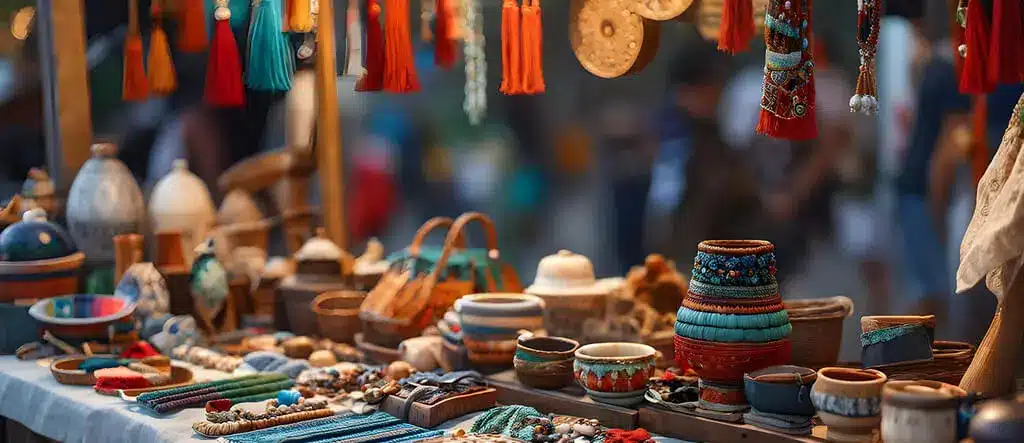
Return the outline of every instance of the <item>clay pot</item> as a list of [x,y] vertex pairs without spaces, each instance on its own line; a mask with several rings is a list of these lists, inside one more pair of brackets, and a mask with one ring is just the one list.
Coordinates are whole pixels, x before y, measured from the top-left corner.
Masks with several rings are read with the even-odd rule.
[[513,362],[516,374],[520,382],[528,386],[541,389],[560,389],[572,383],[574,378],[573,369],[574,353],[579,347],[579,343],[574,340],[560,337],[536,337],[531,334],[524,334],[517,339],[517,348]]
[[574,377],[592,399],[599,402],[628,407],[634,406],[642,402],[647,389],[648,379],[654,375],[656,350],[650,346],[636,343],[613,342],[586,345],[575,350]]
[[961,398],[967,395],[965,391],[956,386],[934,381],[893,381],[886,384],[883,389],[881,434],[885,443],[918,443],[957,442],[957,413]]
[[75,293],[79,284],[77,272],[85,260],[85,255],[77,249],[75,243],[62,227],[46,220],[46,211],[37,208],[24,213],[22,221],[12,224],[0,233],[0,302],[6,302],[18,299],[39,299]]
[[[181,240],[185,249],[191,249],[205,240],[209,231],[215,223],[215,209],[209,190],[200,178],[188,170],[187,162],[182,159],[174,160],[173,169],[156,183],[150,196],[148,208],[154,230],[167,231],[175,230],[181,232]],[[190,264],[189,256],[185,260]]]
[[361,326],[359,318],[359,307],[365,297],[365,293],[358,291],[338,291],[323,293],[316,297],[312,303],[311,308],[317,316],[319,335],[339,343],[354,344],[354,335],[360,331]]
[[584,334],[584,321],[589,318],[604,318],[610,287],[596,280],[592,264],[587,257],[565,250],[560,250],[557,254],[546,256],[539,262],[535,282],[523,291],[540,297],[545,301],[544,327],[552,335],[581,339]]
[[542,329],[543,323],[544,301],[537,296],[526,294],[500,293],[472,294],[461,297],[454,303],[454,310],[458,314],[463,336],[463,342],[467,349],[470,361],[475,364],[489,366],[511,366],[516,348],[516,340],[522,331],[538,331]]
[[341,261],[347,254],[324,236],[322,230],[317,237],[309,239],[295,255],[296,267],[295,274],[284,277],[280,283],[278,297],[286,317],[288,329],[299,335],[314,335],[318,333],[317,322],[310,304],[320,294],[333,291],[341,291],[351,289],[342,274]]
[[103,143],[92,145],[92,157],[84,163],[71,185],[67,202],[66,218],[70,233],[81,251],[85,253],[88,263],[108,265],[114,263],[114,252],[112,239],[115,235],[144,232],[145,207],[141,190],[128,168],[116,158],[117,148],[114,144]]
[[868,369],[863,370],[833,367],[827,367],[818,371],[818,378],[811,392],[811,399],[821,419],[828,427],[827,440],[837,442],[872,442],[874,430],[879,426],[881,419],[881,391],[887,379],[885,374],[876,370]]
[[809,368],[787,365],[768,367],[767,368],[749,373],[744,376],[744,392],[747,400],[751,406],[760,412],[802,416],[813,416],[816,412],[810,400],[810,395],[812,387],[817,378],[816,372]]

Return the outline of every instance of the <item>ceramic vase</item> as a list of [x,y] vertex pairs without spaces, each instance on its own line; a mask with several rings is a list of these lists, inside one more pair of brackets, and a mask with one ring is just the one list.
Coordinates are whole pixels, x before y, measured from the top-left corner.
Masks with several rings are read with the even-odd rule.
[[749,240],[711,240],[699,243],[688,292],[677,314],[674,342],[677,365],[695,370],[701,380],[699,407],[706,410],[720,412],[739,412],[748,409],[743,389],[743,374],[772,366],[790,363],[791,347],[788,337],[792,329],[787,313],[782,304],[775,275],[774,245],[767,241]]
[[524,331],[541,331],[543,324],[544,301],[537,296],[526,294],[502,293],[488,293],[486,294],[472,294],[461,297],[454,303],[454,310],[459,316],[459,322],[462,329],[463,344],[467,348],[469,361],[474,365],[490,367],[507,367],[512,365],[518,336]]
[[575,352],[579,347],[579,343],[571,339],[559,337],[537,337],[532,334],[522,334],[517,341],[517,349],[514,357],[513,364],[518,380],[525,385],[540,389],[559,389],[571,384],[574,380],[573,365]]
[[869,442],[873,440],[874,430],[878,428],[881,421],[881,400],[882,388],[888,379],[885,374],[877,370],[829,367],[818,370],[818,376],[811,393],[811,399],[821,419],[828,427],[827,440],[835,442]]
[[154,229],[158,231],[168,231],[175,230],[180,232],[184,250],[190,250],[205,240],[209,231],[215,223],[215,209],[209,190],[203,181],[189,170],[186,160],[180,159],[174,161],[173,169],[156,183],[150,196],[148,209]]
[[610,289],[608,285],[599,283],[596,279],[591,261],[586,257],[567,250],[560,250],[558,253],[544,257],[538,264],[535,282],[524,291],[540,297],[545,301],[544,327],[549,334],[579,340],[584,338],[584,322],[588,319],[600,319],[604,317]]
[[958,419],[958,410],[961,398],[966,397],[966,392],[958,387],[935,381],[893,381],[886,384],[883,388],[881,434],[885,443],[938,443],[958,441],[957,427]]
[[599,402],[628,407],[635,406],[643,401],[649,379],[654,375],[656,350],[650,346],[636,343],[615,342],[591,344],[581,347],[575,352],[574,377],[592,399]]
[[81,251],[85,253],[87,264],[112,265],[114,261],[114,251],[112,239],[115,235],[144,232],[145,209],[142,192],[128,168],[116,158],[117,148],[114,144],[103,143],[92,145],[92,157],[84,163],[71,185],[67,202],[66,218],[70,233]]

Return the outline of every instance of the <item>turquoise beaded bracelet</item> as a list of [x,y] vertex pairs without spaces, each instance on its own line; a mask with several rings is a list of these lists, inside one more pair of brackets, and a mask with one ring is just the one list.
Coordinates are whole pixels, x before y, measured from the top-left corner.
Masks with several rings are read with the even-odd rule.
[[738,315],[740,314],[723,314],[711,312],[702,312],[682,307],[677,310],[677,321],[682,323],[700,326],[706,326],[731,329],[763,329],[781,326],[789,324],[788,314],[785,310],[769,313]]
[[765,329],[737,329],[721,328],[683,323],[676,321],[675,326],[675,333],[681,337],[714,342],[742,342],[761,343],[779,340],[788,337],[793,327],[788,323],[784,325]]
[[779,286],[777,282],[759,286],[732,286],[716,285],[696,280],[691,280],[688,291],[698,295],[713,298],[759,298],[773,296],[779,294]]

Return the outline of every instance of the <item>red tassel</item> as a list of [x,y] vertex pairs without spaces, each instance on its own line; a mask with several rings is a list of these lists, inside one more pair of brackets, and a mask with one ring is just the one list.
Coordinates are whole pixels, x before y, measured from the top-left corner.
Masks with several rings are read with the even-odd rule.
[[508,95],[522,94],[521,37],[521,18],[519,5],[513,0],[505,0],[503,4],[501,36],[502,40],[502,80],[500,91]]
[[1022,0],[993,0],[993,7],[991,43],[988,70],[988,81],[990,85],[1021,83],[1024,71],[1024,54],[1019,46],[1024,42],[1024,26],[1022,26]]
[[384,66],[383,89],[389,92],[401,94],[419,91],[420,87],[415,65],[410,26],[409,0],[385,0],[384,57]]
[[184,52],[200,52],[205,49],[207,45],[206,14],[206,6],[204,0],[184,0],[180,5],[179,17],[181,25],[179,31],[179,38],[178,45],[180,50]]
[[366,0],[367,19],[366,28],[366,71],[356,84],[356,91],[366,92],[371,91],[379,91],[383,90],[384,68],[385,63],[384,42],[380,20],[381,8],[377,0]]
[[530,4],[524,4],[522,8],[522,14],[523,92],[527,94],[536,94],[545,92],[546,87],[543,74],[543,36],[540,0],[532,0]]
[[456,58],[455,53],[455,43],[451,36],[452,19],[448,0],[436,0],[435,20],[435,34],[434,39],[435,47],[434,56],[436,65],[445,69],[450,69],[454,66]]
[[216,19],[213,38],[208,58],[204,96],[204,100],[208,105],[216,107],[239,107],[244,105],[245,101],[240,55],[228,18]]
[[[767,62],[759,119],[756,129],[757,133],[777,138],[793,140],[809,140],[818,136],[815,113],[815,103],[816,97],[813,70],[813,58],[811,47],[807,45],[801,53],[800,65],[793,71],[771,69]],[[803,20],[807,21],[807,28],[801,30],[798,40],[780,32],[774,32],[766,26],[765,39],[768,51],[780,54],[786,54],[794,47],[799,48],[811,39],[811,0],[790,0],[792,6],[784,11],[786,23],[792,28],[801,29]],[[780,84],[773,74],[782,74],[786,79]],[[770,10],[767,12],[773,16],[783,15],[783,11]],[[794,89],[791,83],[806,82]]]
[[752,0],[724,0],[719,32],[718,49],[733,54],[748,51],[750,47],[750,42],[756,31],[754,21]]
[[964,94],[981,94],[989,92],[994,88],[994,84],[989,82],[989,77],[986,73],[990,51],[991,36],[989,19],[985,14],[981,0],[972,0],[968,3],[967,12],[967,25],[965,35],[967,50],[959,86],[960,92]]

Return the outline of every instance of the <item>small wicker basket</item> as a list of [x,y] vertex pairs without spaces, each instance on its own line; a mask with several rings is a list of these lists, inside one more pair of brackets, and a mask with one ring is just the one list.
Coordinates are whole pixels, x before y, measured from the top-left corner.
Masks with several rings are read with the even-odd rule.
[[890,380],[931,380],[958,385],[963,377],[975,354],[975,347],[969,343],[948,341],[934,341],[933,346],[933,359],[927,361],[907,362],[876,366],[870,369],[876,369],[886,374]]
[[334,291],[321,294],[312,301],[312,309],[316,315],[320,334],[323,337],[328,338],[336,342],[354,344],[354,335],[360,331],[361,327],[359,316],[359,307],[365,297],[365,293],[358,291]]
[[788,300],[783,302],[788,312],[792,330],[789,338],[792,344],[792,364],[815,369],[835,365],[839,357],[843,327],[843,321],[853,313],[853,303],[849,298],[840,296],[820,299]]

